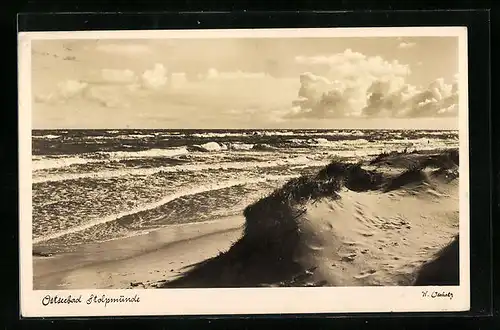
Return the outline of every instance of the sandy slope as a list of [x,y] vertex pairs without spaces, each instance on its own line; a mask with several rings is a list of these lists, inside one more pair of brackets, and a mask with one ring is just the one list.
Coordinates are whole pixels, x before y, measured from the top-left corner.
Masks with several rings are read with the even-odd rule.
[[410,285],[414,279],[413,274],[421,264],[432,258],[435,253],[451,241],[457,232],[458,222],[457,200],[453,198],[435,198],[433,193],[429,192],[413,195],[406,191],[400,191],[386,195],[370,192],[361,193],[349,191],[341,193],[342,199],[338,201],[325,200],[308,206],[299,230],[309,234],[304,236],[304,243],[301,247],[298,258],[306,269],[317,267],[310,281],[316,283],[323,281],[335,286],[378,285]]

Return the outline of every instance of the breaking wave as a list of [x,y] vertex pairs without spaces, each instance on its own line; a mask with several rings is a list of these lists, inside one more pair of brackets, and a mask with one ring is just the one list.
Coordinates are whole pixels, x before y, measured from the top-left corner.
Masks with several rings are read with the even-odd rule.
[[131,215],[158,208],[165,204],[178,199],[193,195],[200,194],[205,192],[221,190],[227,188],[238,186],[270,181],[283,180],[295,177],[297,175],[286,175],[278,176],[268,175],[263,177],[243,180],[229,180],[224,182],[204,185],[181,190],[175,193],[170,194],[155,202],[140,206],[134,209],[105,217],[88,221],[80,225],[72,227],[68,229],[59,231],[42,237],[34,238],[33,244],[36,244],[88,229],[95,226],[118,220]]

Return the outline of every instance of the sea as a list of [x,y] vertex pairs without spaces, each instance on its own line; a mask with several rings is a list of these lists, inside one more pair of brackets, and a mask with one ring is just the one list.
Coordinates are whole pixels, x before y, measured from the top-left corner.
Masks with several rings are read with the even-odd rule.
[[141,129],[79,130],[32,130],[32,231],[34,247],[43,246],[58,251],[70,251],[82,244],[101,242],[146,233],[168,226],[214,221],[241,214],[246,206],[270,193],[292,178],[314,172],[334,159],[353,161],[365,160],[384,152],[458,148],[458,131],[402,130],[161,130]]

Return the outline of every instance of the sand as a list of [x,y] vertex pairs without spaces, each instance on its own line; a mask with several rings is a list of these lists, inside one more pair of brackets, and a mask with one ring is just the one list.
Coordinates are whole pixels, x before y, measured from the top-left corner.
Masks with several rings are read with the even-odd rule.
[[309,233],[304,239],[298,258],[307,268],[317,267],[310,281],[314,283],[325,281],[332,285],[339,286],[411,285],[414,279],[414,274],[423,263],[429,260],[442,248],[451,241],[458,230],[458,222],[457,201],[452,198],[446,199],[435,199],[429,191],[415,196],[407,196],[407,192],[399,192],[386,196],[375,193],[344,191],[341,201],[323,201],[308,206],[304,216],[305,221],[301,222],[301,231]]
[[231,217],[209,222],[169,227],[146,234],[82,247],[71,253],[57,256],[45,257],[34,257],[34,290],[72,289],[87,289],[92,288],[101,289],[148,288],[165,280],[171,280],[187,270],[191,265],[217,255],[221,252],[227,250],[241,235],[244,218],[240,217]]

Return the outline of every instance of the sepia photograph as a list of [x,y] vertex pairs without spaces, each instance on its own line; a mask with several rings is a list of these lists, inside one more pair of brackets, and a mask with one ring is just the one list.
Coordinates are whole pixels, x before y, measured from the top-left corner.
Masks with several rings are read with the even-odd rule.
[[[170,314],[183,309],[172,304],[190,305],[196,313],[224,313],[216,304],[237,308],[226,313],[246,312],[244,306],[234,307],[234,296],[249,303],[248,313],[265,313],[265,294],[272,295],[268,304],[290,304],[281,311],[328,312],[356,310],[375,311],[379,303],[385,311],[466,310],[469,305],[468,196],[466,28],[407,28],[321,29],[56,32],[24,33],[20,38],[20,171],[21,289],[26,308],[40,315],[103,315],[108,312]],[[340,299],[327,300],[327,296],[352,300],[339,305]],[[322,306],[305,303],[309,296]],[[407,306],[401,303],[406,291]],[[392,301],[380,301],[386,294]]]

